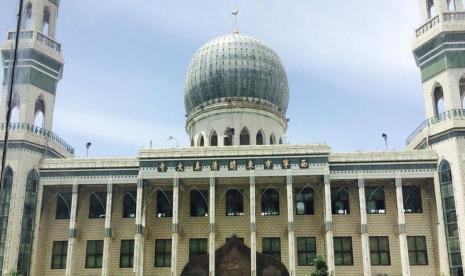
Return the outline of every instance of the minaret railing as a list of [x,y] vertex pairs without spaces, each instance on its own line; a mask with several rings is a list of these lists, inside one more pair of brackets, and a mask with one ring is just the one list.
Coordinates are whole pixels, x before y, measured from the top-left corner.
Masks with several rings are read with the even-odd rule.
[[428,32],[430,30],[441,24],[443,22],[450,24],[455,22],[460,23],[465,23],[465,12],[445,12],[431,18],[425,23],[418,28],[416,30],[416,36],[417,38]]
[[[57,42],[45,35],[39,32],[29,31],[21,31],[20,34],[20,39],[27,40],[34,40],[39,42],[59,52],[61,52],[61,44]],[[16,32],[8,32],[7,39],[10,40],[14,40],[16,37]]]

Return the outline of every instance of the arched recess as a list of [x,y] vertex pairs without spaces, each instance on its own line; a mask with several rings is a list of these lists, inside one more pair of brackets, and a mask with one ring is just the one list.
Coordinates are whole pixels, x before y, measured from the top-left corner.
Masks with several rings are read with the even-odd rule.
[[264,145],[264,135],[263,130],[260,129],[257,133],[256,138],[256,145]]
[[231,146],[233,145],[234,137],[234,128],[232,128],[228,127],[224,132],[224,136],[223,145],[226,146]]
[[194,145],[194,140],[195,139],[191,138],[191,147],[194,147],[195,143]]
[[218,146],[218,136],[215,130],[214,129],[211,133],[210,138],[210,146]]
[[44,127],[45,111],[45,104],[42,96],[39,96],[36,101],[35,103],[34,114],[34,124],[35,126]]
[[15,123],[19,122],[19,118],[20,100],[18,94],[14,93],[16,94],[13,94],[11,114],[10,121],[11,123]]
[[29,29],[31,26],[30,27],[32,15],[32,6],[31,2],[27,2],[24,8],[23,15],[22,25],[22,29]]
[[273,132],[270,136],[270,143],[268,144],[272,145],[276,144],[276,139],[274,134]]
[[42,27],[42,34],[49,36],[50,26],[50,17],[51,13],[49,8],[45,6],[43,14]]
[[456,6],[456,0],[447,0],[448,10],[449,11],[456,11],[457,7]]
[[240,145],[250,145],[250,136],[249,131],[246,126],[241,130],[240,137]]
[[445,108],[444,97],[443,89],[441,85],[437,84],[434,89],[433,91],[434,111],[435,115],[437,116],[445,112]]
[[30,264],[32,249],[33,232],[34,226],[35,211],[37,196],[37,191],[39,179],[37,172],[35,170],[31,170],[27,176],[26,185],[26,189],[21,227],[20,244],[19,248],[17,270],[23,275],[30,275]]
[[436,16],[437,12],[436,13],[436,9],[434,5],[434,0],[427,0],[427,13],[428,19],[432,18],[432,17]]
[[204,147],[205,145],[205,140],[203,134],[200,134],[200,137],[198,141],[198,146],[200,147]]
[[283,144],[283,139],[281,137],[279,140],[279,144]]
[[465,109],[464,101],[465,97],[465,76],[462,76],[459,81],[459,87],[461,103],[461,108],[464,109]]
[[448,252],[449,256],[451,275],[463,275],[462,261],[461,254],[457,221],[455,199],[453,185],[453,178],[450,163],[446,160],[442,160],[439,166],[439,177],[441,189],[440,188],[441,193],[445,223],[446,227],[446,235]]
[[3,273],[2,269],[4,260],[5,248],[5,244],[8,225],[11,195],[11,193],[13,182],[13,175],[14,177],[13,171],[10,167],[6,167],[5,170],[4,177],[0,193],[0,272],[2,276]]

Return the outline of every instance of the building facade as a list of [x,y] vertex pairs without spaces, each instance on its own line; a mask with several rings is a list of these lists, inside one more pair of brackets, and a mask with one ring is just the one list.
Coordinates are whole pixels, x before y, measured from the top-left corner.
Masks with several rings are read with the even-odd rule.
[[332,275],[463,275],[462,261],[465,257],[464,124],[465,69],[465,12],[460,0],[420,0],[424,23],[416,32],[414,55],[422,74],[427,119],[408,137],[406,151],[337,153],[326,144],[290,145],[285,143],[289,92],[286,73],[278,55],[261,41],[237,32],[214,39],[199,49],[192,58],[185,83],[186,129],[192,147],[169,149],[141,149],[137,157],[128,158],[74,159],[73,148],[52,132],[54,103],[57,83],[61,78],[64,63],[60,44],[54,39],[59,0],[28,0],[24,4],[14,91],[11,99],[16,121],[6,125],[8,91],[16,32],[10,32],[1,49],[5,74],[0,111],[1,118],[0,133],[9,128],[8,157],[0,194],[0,260],[2,275],[18,272],[22,275],[229,275],[247,274],[252,275],[309,275],[317,256],[324,256]]

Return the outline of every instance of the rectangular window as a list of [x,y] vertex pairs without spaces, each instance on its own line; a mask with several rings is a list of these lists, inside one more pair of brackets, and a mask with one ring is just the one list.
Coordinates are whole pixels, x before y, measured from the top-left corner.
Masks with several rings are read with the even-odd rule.
[[157,191],[157,217],[159,218],[168,217],[172,217],[172,212],[173,192],[171,191]]
[[123,218],[135,218],[136,214],[136,200],[137,196],[135,191],[128,191],[124,193],[123,200]]
[[63,192],[57,194],[56,211],[55,219],[69,219],[70,217],[70,211],[71,205],[72,193],[70,192]]
[[68,246],[68,242],[66,241],[54,241],[53,244],[52,252],[52,256],[51,269],[65,269],[66,267],[67,252]]
[[366,187],[365,189],[366,203],[367,213],[370,214],[385,214],[386,212],[384,187],[380,186],[377,186],[373,187]]
[[314,214],[314,192],[312,188],[305,188],[301,189],[295,189],[295,205],[296,203],[295,209],[296,215],[310,215]]
[[407,213],[422,213],[422,206],[421,191],[421,187],[419,186],[403,186],[402,189],[403,196],[404,212]]
[[369,240],[370,249],[371,265],[377,266],[382,265],[390,265],[390,257],[389,242],[388,237],[370,237]]
[[340,215],[350,214],[349,192],[349,189],[345,187],[336,187],[331,189],[332,210],[332,214],[342,214]]
[[262,253],[265,254],[270,255],[278,259],[279,260],[281,260],[281,249],[280,238],[263,238],[262,241]]
[[408,238],[407,236],[408,243],[409,259],[410,265],[428,265],[427,247],[426,242],[426,237],[424,236],[409,236]]
[[89,217],[90,218],[94,219],[95,218],[105,218],[106,198],[106,192],[92,192],[90,196]]
[[103,252],[103,240],[89,240],[88,242],[87,240],[86,259],[86,263],[85,267],[88,268],[101,268],[102,266]]
[[313,237],[298,237],[297,240],[297,249],[298,265],[301,266],[310,266],[314,265],[314,260],[316,257],[316,239]]
[[155,243],[155,266],[158,267],[170,267],[171,265],[171,248],[172,242],[171,244],[171,239],[157,239]]
[[242,216],[244,215],[243,196],[243,195],[242,191],[241,191],[233,189],[227,191],[226,196],[226,216]]
[[333,241],[334,243],[334,251],[335,265],[342,266],[346,266],[353,265],[352,237],[334,237]]
[[189,260],[191,260],[193,258],[198,256],[207,254],[207,239],[190,239],[189,242]]
[[134,240],[121,240],[120,257],[120,268],[129,268],[133,267],[134,249]]
[[203,217],[208,216],[208,191],[206,190],[200,190],[202,191],[195,190],[191,190],[190,195],[190,215],[193,217]]

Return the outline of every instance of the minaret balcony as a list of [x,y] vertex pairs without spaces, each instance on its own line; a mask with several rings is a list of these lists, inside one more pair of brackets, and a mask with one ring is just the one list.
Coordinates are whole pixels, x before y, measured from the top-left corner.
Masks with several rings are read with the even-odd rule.
[[[60,157],[72,157],[74,153],[74,148],[67,143],[61,138],[53,132],[49,130],[36,126],[26,123],[11,123],[8,125],[9,133],[9,141],[10,143],[18,141],[19,142],[26,142],[35,145],[41,146],[52,150]],[[2,123],[0,126],[0,133],[1,137],[0,140],[3,140],[6,128],[6,124]]]
[[[61,44],[57,42],[51,38],[39,32],[31,30],[20,31],[20,39],[19,48],[25,49],[30,48],[34,48],[43,52],[58,61],[62,62],[61,52],[62,48]],[[10,31],[7,36],[7,39],[2,48],[2,50],[12,49],[15,42],[16,36],[16,32]]]
[[418,28],[417,28],[415,32],[416,36],[416,40],[414,48],[416,48],[442,32],[465,31],[465,12],[445,12],[435,16],[430,19],[425,23]]
[[465,109],[452,109],[424,121],[414,130],[406,140],[407,149],[421,149],[426,148],[430,145],[458,135],[465,135]]

